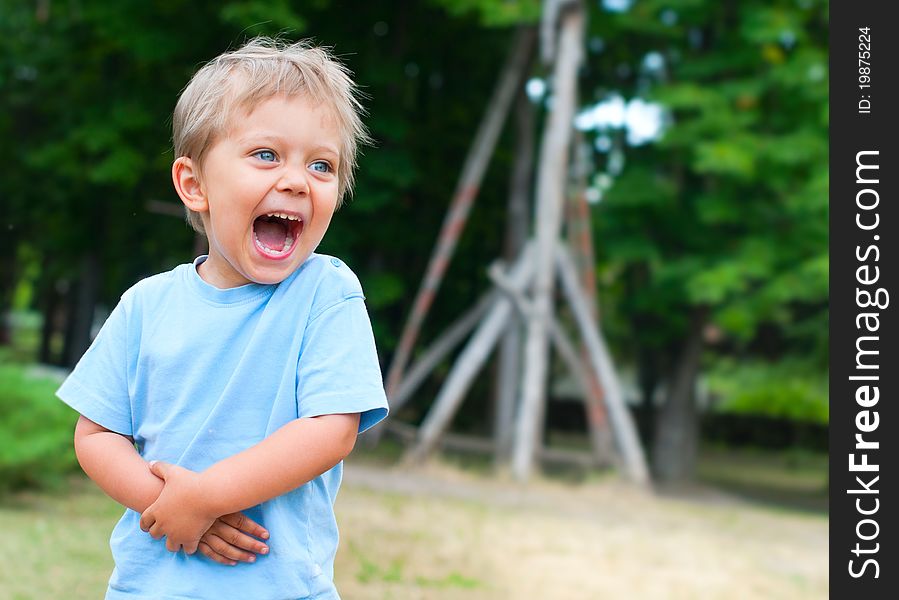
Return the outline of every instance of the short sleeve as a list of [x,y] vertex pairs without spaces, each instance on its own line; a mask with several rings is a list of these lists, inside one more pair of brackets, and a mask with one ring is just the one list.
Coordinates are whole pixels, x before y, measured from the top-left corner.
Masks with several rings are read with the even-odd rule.
[[341,300],[312,318],[306,329],[298,362],[297,381],[297,393],[298,413],[301,418],[327,414],[360,413],[359,434],[386,418],[388,407],[371,326],[362,295]]
[[125,435],[132,435],[131,407],[128,383],[128,335],[126,302],[124,298],[109,316],[94,341],[56,393],[61,400],[85,417],[110,430]]

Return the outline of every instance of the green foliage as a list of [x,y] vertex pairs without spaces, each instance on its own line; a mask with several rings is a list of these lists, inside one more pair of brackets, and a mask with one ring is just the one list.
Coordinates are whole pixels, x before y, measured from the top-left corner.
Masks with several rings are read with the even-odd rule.
[[389,305],[397,301],[403,294],[403,283],[398,275],[390,273],[377,273],[368,278],[366,285],[366,300],[369,307],[376,310],[381,307]]
[[23,488],[52,486],[59,483],[65,476],[79,470],[73,448],[73,432],[77,414],[53,396],[59,382],[49,379],[30,375],[24,366],[16,365],[0,365],[0,493]]
[[717,412],[762,416],[827,425],[829,418],[828,385],[826,375],[795,358],[776,363],[767,363],[759,361],[743,362],[732,360],[723,360],[708,374],[709,393],[722,399],[711,408]]
[[522,23],[532,23],[539,20],[541,13],[542,3],[538,0],[430,0],[435,4],[447,10],[450,14],[457,15],[476,14],[483,25],[487,27],[505,27]]
[[[623,13],[594,15],[589,35],[602,37],[604,50],[590,57],[591,73],[597,76],[592,91],[599,97],[614,90],[626,97],[646,97],[668,108],[670,121],[662,139],[657,144],[625,149],[627,164],[594,213],[604,270],[618,274],[605,294],[606,313],[627,321],[631,327],[617,330],[621,345],[639,356],[654,355],[663,377],[672,367],[687,329],[686,315],[706,306],[712,323],[724,336],[713,349],[718,356],[736,355],[764,361],[791,361],[794,356],[810,360],[802,372],[818,382],[825,368],[827,352],[827,160],[828,156],[826,3],[797,3],[786,0],[721,3],[702,0],[675,3],[645,0]],[[664,68],[651,74],[640,65],[649,52],[662,56]],[[759,393],[755,403],[771,398],[773,412],[787,414],[773,394]],[[788,395],[812,396],[811,387],[790,384]],[[786,382],[786,366],[777,380]]]
[[229,2],[224,4],[220,11],[220,16],[223,22],[242,28],[248,36],[259,35],[269,35],[284,32],[294,33],[306,29],[306,21],[297,13],[288,0],[277,0],[264,3],[252,1]]
[[[374,309],[385,312],[379,336],[385,351],[418,281],[472,135],[506,51],[509,30],[482,30],[482,23],[505,18],[508,24],[527,12],[539,11],[539,2],[390,4],[235,0],[224,3],[207,0],[155,2],[86,0],[80,3],[55,5],[46,16],[30,4],[4,3],[0,25],[0,80],[3,86],[0,137],[19,142],[0,145],[0,158],[8,167],[0,178],[4,235],[0,242],[2,257],[15,256],[23,247],[42,266],[40,277],[33,284],[35,305],[43,302],[46,289],[60,280],[77,280],[84,255],[97,256],[104,268],[100,303],[111,305],[136,279],[191,259],[192,233],[181,221],[147,210],[151,202],[180,203],[171,186],[170,116],[178,94],[199,65],[257,32],[297,39],[311,35],[347,63],[366,96],[367,122],[376,140],[375,147],[363,149],[354,197],[337,215],[321,249],[344,257],[368,287],[369,275],[374,283],[368,293]],[[491,222],[483,226],[489,235],[463,239],[457,262],[482,264],[501,247],[499,233]],[[506,177],[490,175],[482,188],[484,198],[501,197]],[[435,323],[453,317],[458,303],[455,299],[436,308]],[[0,311],[11,295],[0,277]],[[14,283],[24,275],[16,272],[9,279]]]
[[696,145],[696,155],[693,167],[697,173],[728,175],[747,180],[751,180],[756,173],[756,154],[748,143],[753,140],[744,138],[726,141],[722,140],[705,143],[701,142]]
[[[3,2],[0,23],[0,138],[0,161],[7,166],[0,179],[0,307],[36,308],[56,281],[75,281],[84,256],[98,256],[104,268],[100,302],[110,305],[137,279],[191,259],[192,233],[178,220],[146,210],[151,201],[178,202],[170,183],[170,117],[177,95],[200,64],[258,32],[294,39],[311,35],[345,60],[363,90],[375,146],[363,149],[355,194],[335,217],[320,250],[342,256],[362,279],[385,364],[418,285],[465,156],[518,23],[537,23],[542,3],[536,0],[434,0],[418,3],[171,0],[166,2],[83,0],[75,3],[54,3],[46,16],[31,3]],[[706,306],[713,325],[724,335],[714,353],[770,361],[806,355],[821,374],[827,357],[827,1],[755,0],[740,2],[641,0],[624,13],[605,12],[598,1],[588,3],[588,49],[581,79],[585,103],[613,92],[663,103],[671,122],[660,143],[625,149],[626,165],[594,211],[604,322],[621,360],[641,363],[652,355],[660,377],[667,375],[682,344],[692,310]],[[485,286],[484,266],[500,253],[508,173],[515,141],[506,131],[423,334],[424,342],[457,316]],[[664,57],[664,70],[653,75],[641,66],[650,51]],[[608,154],[595,155],[597,170],[609,167]]]

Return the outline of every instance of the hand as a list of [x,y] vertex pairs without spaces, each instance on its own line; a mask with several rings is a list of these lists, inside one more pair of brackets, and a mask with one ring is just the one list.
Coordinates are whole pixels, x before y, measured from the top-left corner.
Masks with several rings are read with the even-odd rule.
[[267,554],[269,549],[265,544],[255,538],[268,539],[269,532],[242,513],[232,513],[218,518],[201,538],[198,547],[199,552],[214,561],[223,564],[233,566],[239,561],[244,562],[254,562],[257,554]]
[[164,480],[165,486],[156,501],[142,513],[139,526],[156,540],[166,536],[166,548],[172,552],[177,552],[183,548],[188,555],[195,553],[201,538],[219,517],[208,508],[208,501],[201,488],[199,474],[179,466],[154,460],[149,465],[151,473]]

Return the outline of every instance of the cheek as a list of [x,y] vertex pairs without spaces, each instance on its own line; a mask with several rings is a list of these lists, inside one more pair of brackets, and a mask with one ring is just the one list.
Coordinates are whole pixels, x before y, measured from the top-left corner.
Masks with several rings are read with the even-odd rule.
[[333,213],[335,209],[335,204],[330,197],[326,198],[324,193],[312,199],[311,210],[312,217],[316,222],[327,221]]
[[333,207],[323,208],[325,207],[319,209],[318,214],[315,215],[315,230],[323,235],[329,226],[334,213]]

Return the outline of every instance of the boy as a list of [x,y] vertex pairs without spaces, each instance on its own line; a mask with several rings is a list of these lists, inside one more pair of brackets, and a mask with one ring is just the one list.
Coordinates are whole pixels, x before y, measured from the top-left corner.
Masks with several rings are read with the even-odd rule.
[[340,260],[314,253],[343,194],[351,188],[357,143],[366,139],[354,86],[345,69],[320,48],[259,38],[210,62],[196,73],[179,98],[173,118],[173,182],[194,227],[209,238],[209,255],[142,281],[128,290],[57,395],[81,414],[75,433],[75,451],[84,470],[107,494],[128,508],[110,537],[116,565],[105,598],[263,599],[339,598],[332,581],[337,539],[333,503],[342,475],[342,459],[352,450],[357,434],[386,417],[387,409],[371,328],[358,279]]

